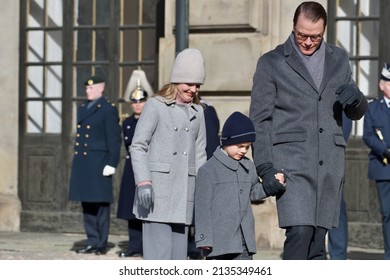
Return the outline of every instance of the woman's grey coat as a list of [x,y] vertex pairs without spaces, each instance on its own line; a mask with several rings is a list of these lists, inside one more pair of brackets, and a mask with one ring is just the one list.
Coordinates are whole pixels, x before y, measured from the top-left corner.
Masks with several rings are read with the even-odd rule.
[[[324,73],[322,82],[318,90],[303,61],[293,47],[291,42],[288,38],[285,43],[259,58],[253,81],[250,110],[250,117],[256,129],[256,139],[253,156],[256,167],[264,163],[272,163],[277,170],[284,169],[286,176],[287,191],[277,199],[278,218],[280,227],[303,225],[320,226],[328,229],[338,226],[340,203],[344,178],[344,158],[345,142],[342,131],[342,113],[343,107],[336,99],[335,91],[342,84],[353,84],[347,53],[340,48],[324,43],[325,51]],[[362,99],[356,107],[347,107],[343,110],[350,119],[357,120],[363,116],[367,107],[367,100],[360,92]]]
[[203,251],[208,253],[208,257],[218,256],[226,254],[243,252],[242,244],[241,229],[249,252],[256,253],[256,247],[254,221],[251,205],[251,200],[259,200],[266,197],[262,186],[256,173],[255,167],[252,161],[245,157],[238,161],[231,158],[218,147],[211,158],[200,168],[196,180],[195,205],[195,239],[197,247],[207,246],[212,247],[212,251]]
[[193,217],[195,185],[195,178],[198,168],[206,162],[206,134],[203,107],[195,104],[189,105],[180,105],[173,102],[168,102],[160,96],[156,96],[147,100],[138,122],[132,144],[130,148],[133,169],[136,183],[151,179],[155,197],[150,211],[139,205],[136,198],[134,202],[133,213],[140,219],[154,222],[191,224]]

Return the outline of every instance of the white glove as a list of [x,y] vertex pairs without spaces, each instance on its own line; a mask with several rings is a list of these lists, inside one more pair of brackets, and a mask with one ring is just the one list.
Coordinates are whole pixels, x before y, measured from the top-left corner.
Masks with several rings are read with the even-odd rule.
[[103,176],[109,176],[114,174],[115,172],[115,168],[108,165],[106,165],[103,170]]

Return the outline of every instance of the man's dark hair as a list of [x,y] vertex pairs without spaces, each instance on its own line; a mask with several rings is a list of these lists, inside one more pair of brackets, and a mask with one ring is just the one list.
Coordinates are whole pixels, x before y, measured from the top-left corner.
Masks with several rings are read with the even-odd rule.
[[303,13],[305,17],[313,22],[317,22],[318,20],[323,19],[324,23],[324,27],[326,27],[327,23],[327,14],[324,8],[320,3],[312,1],[306,1],[308,2],[303,2],[299,5],[295,11],[293,21],[294,27],[296,26],[298,19],[298,17]]

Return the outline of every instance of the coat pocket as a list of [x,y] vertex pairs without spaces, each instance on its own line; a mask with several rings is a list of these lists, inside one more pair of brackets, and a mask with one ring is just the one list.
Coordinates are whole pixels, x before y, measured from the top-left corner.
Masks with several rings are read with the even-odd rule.
[[284,143],[295,142],[305,142],[307,137],[305,132],[290,132],[286,133],[282,133],[276,134],[275,135],[273,139],[273,144],[275,145]]
[[151,172],[156,172],[169,173],[171,168],[171,164],[170,163],[154,162],[149,162],[149,168]]
[[341,146],[345,147],[346,145],[345,139],[344,139],[343,135],[334,135],[334,141],[336,146]]

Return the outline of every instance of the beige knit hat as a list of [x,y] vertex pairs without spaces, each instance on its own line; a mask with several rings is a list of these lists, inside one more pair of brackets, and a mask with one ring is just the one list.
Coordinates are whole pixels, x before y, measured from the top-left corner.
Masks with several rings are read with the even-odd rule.
[[204,59],[201,53],[198,49],[192,48],[187,48],[178,54],[176,58],[172,69],[170,81],[172,83],[177,83],[200,84],[204,84],[205,78],[205,66]]

